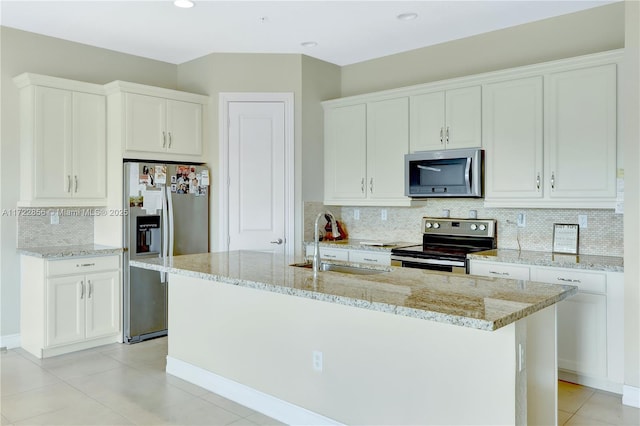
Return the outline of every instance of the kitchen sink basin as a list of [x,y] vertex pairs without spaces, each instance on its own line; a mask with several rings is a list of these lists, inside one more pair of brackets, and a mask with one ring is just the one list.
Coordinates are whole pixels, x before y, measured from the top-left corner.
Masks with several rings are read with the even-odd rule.
[[[320,263],[320,271],[328,271],[360,275],[370,275],[383,273],[390,271],[383,269],[378,269],[368,268],[346,265],[341,265],[329,263]],[[299,263],[297,264],[292,264],[291,266],[299,267],[303,268],[312,269],[312,263]]]

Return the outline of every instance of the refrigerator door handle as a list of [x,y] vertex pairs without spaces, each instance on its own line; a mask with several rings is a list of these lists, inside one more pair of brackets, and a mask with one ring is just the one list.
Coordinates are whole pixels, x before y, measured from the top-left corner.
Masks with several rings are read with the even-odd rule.
[[167,200],[168,216],[168,220],[169,224],[168,229],[169,244],[168,249],[168,256],[173,256],[174,248],[174,241],[175,237],[174,232],[174,222],[173,205],[171,188],[167,184],[166,188]]
[[[164,191],[162,193],[162,245],[161,256],[166,264],[168,257],[168,241],[169,237],[168,232],[168,221],[167,202]],[[167,283],[167,274],[164,272],[160,272],[161,283]]]

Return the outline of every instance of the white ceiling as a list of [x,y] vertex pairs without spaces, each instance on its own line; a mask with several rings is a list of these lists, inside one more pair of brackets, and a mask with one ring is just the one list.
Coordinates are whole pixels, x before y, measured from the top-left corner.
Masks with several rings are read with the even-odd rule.
[[[243,1],[195,0],[195,8],[178,9],[169,0],[123,1],[57,1],[1,0],[0,23],[6,26],[171,63],[178,64],[215,52],[301,53],[342,66],[388,55],[607,4],[619,0],[588,1],[584,0],[428,1]],[[400,21],[396,15],[415,11],[419,18],[409,21]],[[300,46],[304,41],[314,41],[319,44],[313,48]]]

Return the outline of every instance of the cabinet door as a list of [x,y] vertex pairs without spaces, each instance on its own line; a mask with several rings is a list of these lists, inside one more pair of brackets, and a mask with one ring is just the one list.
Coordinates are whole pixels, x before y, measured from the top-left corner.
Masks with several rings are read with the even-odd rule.
[[195,103],[171,100],[167,100],[167,148],[169,152],[179,154],[202,155],[202,106]]
[[367,141],[366,126],[366,104],[348,106],[328,109],[325,112],[325,154],[324,158],[325,178],[325,204],[338,204],[353,200],[363,200],[366,196],[365,188],[366,180],[366,145]]
[[567,370],[592,377],[607,377],[607,365],[606,352],[607,348],[606,327],[606,295],[594,294],[581,292],[571,297],[566,299],[558,304],[558,367]]
[[34,198],[71,198],[72,178],[72,92],[65,90],[46,87],[36,87],[35,94],[34,162]]
[[473,275],[522,280],[530,280],[530,270],[529,266],[523,265],[517,265],[505,263],[497,263],[474,260],[470,260],[469,273]]
[[548,129],[548,169],[545,180],[551,198],[615,198],[616,160],[616,123],[617,119],[616,102],[616,64],[609,64],[590,68],[554,73],[549,76]]
[[533,77],[485,85],[483,91],[483,145],[485,149],[485,190],[487,199],[541,198],[543,194],[542,186],[543,158],[543,92],[542,77]]
[[75,92],[73,96],[73,187],[72,192],[74,197],[83,198],[106,198],[106,121],[105,96]]
[[404,195],[404,155],[408,153],[409,137],[409,104],[407,97],[369,103],[367,107],[367,190],[370,199],[407,199]]
[[46,346],[53,346],[81,341],[84,339],[85,321],[85,299],[86,295],[85,288],[82,276],[70,276],[66,277],[54,278],[47,280],[47,300],[46,307],[47,311],[46,334],[47,337]]
[[482,147],[481,130],[481,86],[474,86],[472,87],[450,90],[446,91],[446,97],[445,102],[446,108],[445,113],[446,123],[444,132],[445,144],[447,149]]
[[90,274],[86,276],[86,338],[100,337],[111,334],[118,333],[120,328],[120,311],[119,306],[120,296],[119,287],[120,280],[118,271],[102,273]]
[[166,133],[166,99],[139,94],[125,93],[125,149],[130,150],[150,152],[164,152],[168,143],[168,137]]
[[410,97],[411,120],[410,151],[413,152],[419,151],[444,149],[445,135],[445,96],[444,92],[436,92],[412,96]]

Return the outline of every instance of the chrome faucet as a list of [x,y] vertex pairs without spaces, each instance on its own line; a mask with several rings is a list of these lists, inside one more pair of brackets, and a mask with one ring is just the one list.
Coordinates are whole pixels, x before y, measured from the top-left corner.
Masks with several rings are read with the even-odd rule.
[[319,235],[319,221],[322,216],[328,215],[330,219],[332,231],[331,231],[334,237],[338,235],[338,228],[336,220],[334,216],[331,212],[327,210],[318,214],[315,220],[314,227],[314,251],[312,263],[314,275],[317,275],[320,269],[321,260],[320,256],[319,243],[320,238]]

